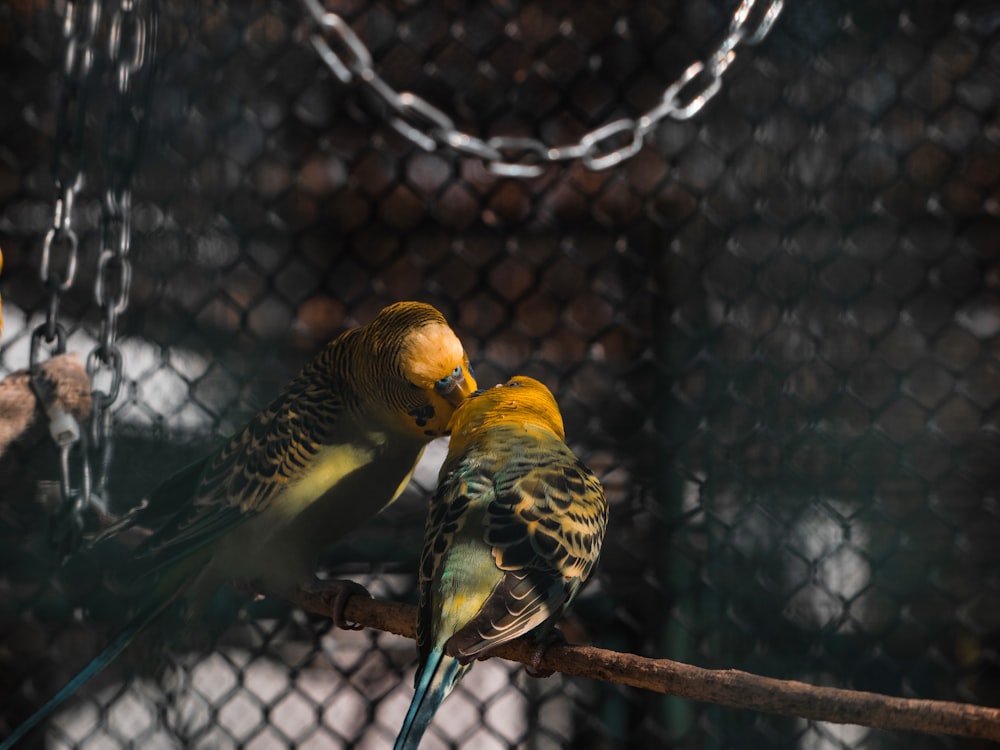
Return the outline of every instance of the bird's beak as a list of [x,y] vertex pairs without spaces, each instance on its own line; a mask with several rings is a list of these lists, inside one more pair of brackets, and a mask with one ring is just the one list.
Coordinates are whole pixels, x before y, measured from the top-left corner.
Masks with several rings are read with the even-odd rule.
[[477,384],[471,372],[467,363],[463,364],[460,372],[454,379],[449,389],[441,395],[453,406],[457,408],[464,400],[477,390]]

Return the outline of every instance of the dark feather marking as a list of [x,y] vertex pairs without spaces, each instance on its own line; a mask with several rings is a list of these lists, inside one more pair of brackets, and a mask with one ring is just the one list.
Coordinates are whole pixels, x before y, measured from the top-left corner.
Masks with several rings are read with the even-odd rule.
[[431,504],[421,567],[418,645],[422,662],[430,651],[432,608],[431,586],[433,573],[448,545],[438,543],[442,536],[454,534],[457,529],[455,518],[466,512],[472,502],[484,504],[489,521],[483,530],[483,540],[491,547],[495,564],[506,573],[476,616],[448,640],[444,651],[465,663],[488,652],[490,648],[517,635],[530,625],[540,625],[543,631],[555,621],[592,570],[606,522],[607,508],[599,481],[561,441],[543,446],[533,440],[526,449],[518,448],[498,473],[493,473],[477,461],[475,470],[463,459],[445,473]]

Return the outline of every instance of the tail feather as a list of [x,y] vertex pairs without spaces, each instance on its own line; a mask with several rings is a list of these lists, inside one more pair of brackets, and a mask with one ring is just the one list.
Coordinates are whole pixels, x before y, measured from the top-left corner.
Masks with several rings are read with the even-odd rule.
[[425,732],[438,708],[469,667],[453,657],[445,655],[441,649],[436,648],[431,651],[424,665],[416,686],[416,690],[398,737],[393,750],[416,750]]
[[0,750],[10,750],[33,729],[50,716],[73,694],[110,664],[117,656],[121,654],[140,632],[168,606],[173,602],[182,589],[178,589],[171,595],[150,600],[81,671],[77,674],[51,698],[22,723],[7,737],[0,744]]

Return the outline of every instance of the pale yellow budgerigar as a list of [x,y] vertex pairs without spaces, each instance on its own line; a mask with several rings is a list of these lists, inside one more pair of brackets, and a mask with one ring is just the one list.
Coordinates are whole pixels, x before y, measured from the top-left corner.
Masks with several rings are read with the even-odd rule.
[[551,392],[541,383],[528,377],[515,377],[503,385],[473,395],[454,412],[450,449],[441,470],[439,487],[431,502],[419,574],[418,650],[420,659],[415,693],[394,750],[415,750],[438,707],[477,658],[485,657],[498,645],[530,632],[542,638],[560,617],[596,565],[607,523],[607,503],[599,480],[565,444],[562,418]]
[[428,441],[446,434],[454,410],[476,387],[464,348],[441,314],[429,304],[403,301],[384,308],[370,324],[347,331],[327,345],[275,400],[211,457],[177,474],[154,492],[147,510],[132,519],[141,526],[155,521],[155,531],[136,549],[127,574],[136,584],[150,586],[133,619],[89,665],[0,744],[0,750],[6,750],[116,656],[177,597],[184,595],[197,603],[214,591],[220,582],[232,579],[256,582],[270,590],[282,590],[311,581],[320,550],[378,513],[402,493]]

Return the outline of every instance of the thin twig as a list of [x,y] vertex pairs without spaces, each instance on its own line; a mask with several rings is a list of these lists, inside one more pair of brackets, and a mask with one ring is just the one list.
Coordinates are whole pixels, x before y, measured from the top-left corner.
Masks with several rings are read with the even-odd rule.
[[[546,650],[538,666],[543,670],[550,670],[721,705],[835,723],[847,723],[877,728],[952,735],[1000,741],[1000,709],[969,704],[923,699],[906,699],[869,692],[814,686],[795,681],[774,679],[732,669],[720,670],[705,669],[666,659],[653,659],[588,646],[554,645]],[[408,605],[371,599],[355,595],[348,598],[344,612],[347,619],[363,626],[415,638],[416,609]],[[491,655],[530,665],[535,654],[533,640],[520,639],[498,647]],[[290,597],[291,601],[308,611],[329,616],[332,609],[330,596],[318,591],[301,591]]]

